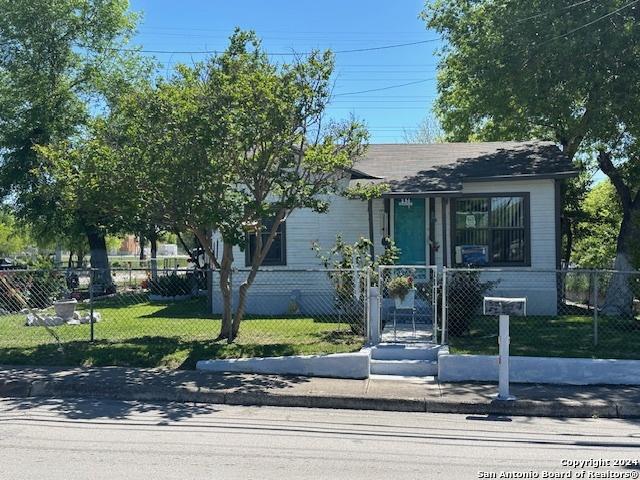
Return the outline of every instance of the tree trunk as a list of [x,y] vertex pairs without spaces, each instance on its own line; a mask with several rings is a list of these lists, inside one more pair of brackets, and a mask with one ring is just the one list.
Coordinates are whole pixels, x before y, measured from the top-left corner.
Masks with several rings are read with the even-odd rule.
[[139,255],[139,259],[140,261],[145,260],[146,256],[145,255],[145,246],[146,240],[141,234],[139,237],[140,252]]
[[634,294],[631,282],[633,267],[631,260],[634,240],[640,233],[640,191],[636,192],[634,198],[632,191],[618,167],[614,165],[612,158],[613,154],[609,151],[601,150],[598,155],[598,163],[600,168],[609,178],[616,190],[622,207],[622,220],[617,240],[614,268],[615,272],[612,277],[606,292],[605,300],[602,310],[603,314],[607,315],[627,317],[633,315],[633,304]]
[[631,244],[633,240],[640,232],[638,226],[634,225],[632,219],[637,210],[640,210],[636,207],[635,209],[625,209],[617,242],[616,256],[614,266],[615,273],[613,273],[607,289],[604,303],[602,309],[602,313],[606,315],[628,317],[633,315],[633,308],[634,292],[632,286],[632,275],[631,273],[634,269],[631,260]]
[[82,248],[77,251],[76,252],[76,268],[81,269],[85,268],[84,267],[84,261],[85,253],[86,253]]
[[254,269],[253,265],[246,280],[239,286],[238,303],[233,321],[232,330],[232,335],[229,339],[230,342],[234,340],[237,336],[241,322],[244,317],[246,306],[247,293],[257,274],[259,266],[255,267]]
[[217,340],[226,339],[230,341],[232,329],[232,268],[233,260],[232,245],[225,242],[223,246],[223,253],[220,265],[220,288],[223,304],[223,311],[221,329]]
[[157,254],[157,235],[154,233],[149,236],[151,256],[151,260],[150,262],[152,279],[156,281],[158,277]]
[[67,268],[70,269],[73,267],[73,250],[70,249],[69,254],[67,265]]
[[[260,234],[256,235],[255,249],[251,263],[251,269],[246,279],[239,288],[238,302],[232,326],[232,334],[228,342],[232,342],[236,337],[239,331],[240,324],[244,317],[246,306],[246,302],[248,291],[255,279],[259,269],[266,255],[272,244],[279,225],[285,216],[286,210],[281,210],[276,216],[267,240],[264,243]],[[259,231],[261,227],[259,223],[258,227]]]
[[114,287],[111,275],[106,245],[105,235],[99,231],[94,227],[89,227],[86,232],[87,237],[90,249],[90,256],[91,268],[96,270],[92,278],[97,291],[105,292],[109,293],[114,291]]
[[573,226],[571,220],[568,218],[564,218],[563,221],[566,239],[565,250],[563,257],[560,261],[565,260],[567,267],[570,263],[572,250],[573,248]]

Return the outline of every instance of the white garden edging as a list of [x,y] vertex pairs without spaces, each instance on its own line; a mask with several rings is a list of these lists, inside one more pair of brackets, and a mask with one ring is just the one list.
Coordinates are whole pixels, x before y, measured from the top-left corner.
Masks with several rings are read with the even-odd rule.
[[364,349],[358,352],[323,355],[309,355],[255,358],[248,358],[198,361],[196,365],[197,370],[213,372],[229,372],[309,376],[354,379],[363,379],[369,377],[370,353]]
[[[600,384],[623,385],[640,385],[640,360],[538,357],[510,356],[510,381],[516,383],[542,383],[576,385],[591,385]],[[453,355],[448,353],[447,349],[442,349],[438,357],[438,380],[443,381],[459,382],[466,381],[489,381],[494,382],[498,380],[498,357],[486,355]]]

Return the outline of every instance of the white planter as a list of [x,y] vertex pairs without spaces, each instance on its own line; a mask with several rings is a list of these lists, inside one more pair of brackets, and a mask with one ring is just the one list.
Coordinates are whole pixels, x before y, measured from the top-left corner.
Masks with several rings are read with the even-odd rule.
[[395,297],[395,308],[399,310],[402,309],[413,309],[415,301],[415,289],[410,289],[402,300],[398,297]]
[[53,304],[56,314],[56,316],[66,320],[72,319],[74,314],[77,303],[77,299],[67,299],[69,300],[64,300],[53,302]]

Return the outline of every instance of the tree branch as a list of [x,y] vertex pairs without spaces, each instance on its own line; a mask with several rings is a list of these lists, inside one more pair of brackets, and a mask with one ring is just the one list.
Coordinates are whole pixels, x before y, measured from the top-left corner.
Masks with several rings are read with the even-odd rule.
[[625,183],[619,170],[616,168],[611,159],[611,152],[600,150],[598,157],[598,163],[601,170],[608,176],[615,188],[619,196],[622,203],[623,209],[627,209],[631,208],[633,203],[631,197],[631,192],[629,188]]

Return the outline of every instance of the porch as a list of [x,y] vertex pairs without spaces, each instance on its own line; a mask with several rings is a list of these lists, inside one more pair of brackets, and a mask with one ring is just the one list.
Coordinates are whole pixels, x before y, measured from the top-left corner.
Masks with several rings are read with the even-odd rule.
[[381,343],[431,343],[434,341],[432,324],[420,323],[422,324],[416,324],[414,329],[413,325],[406,323],[397,324],[394,328],[393,322],[385,325],[382,331],[381,338]]

